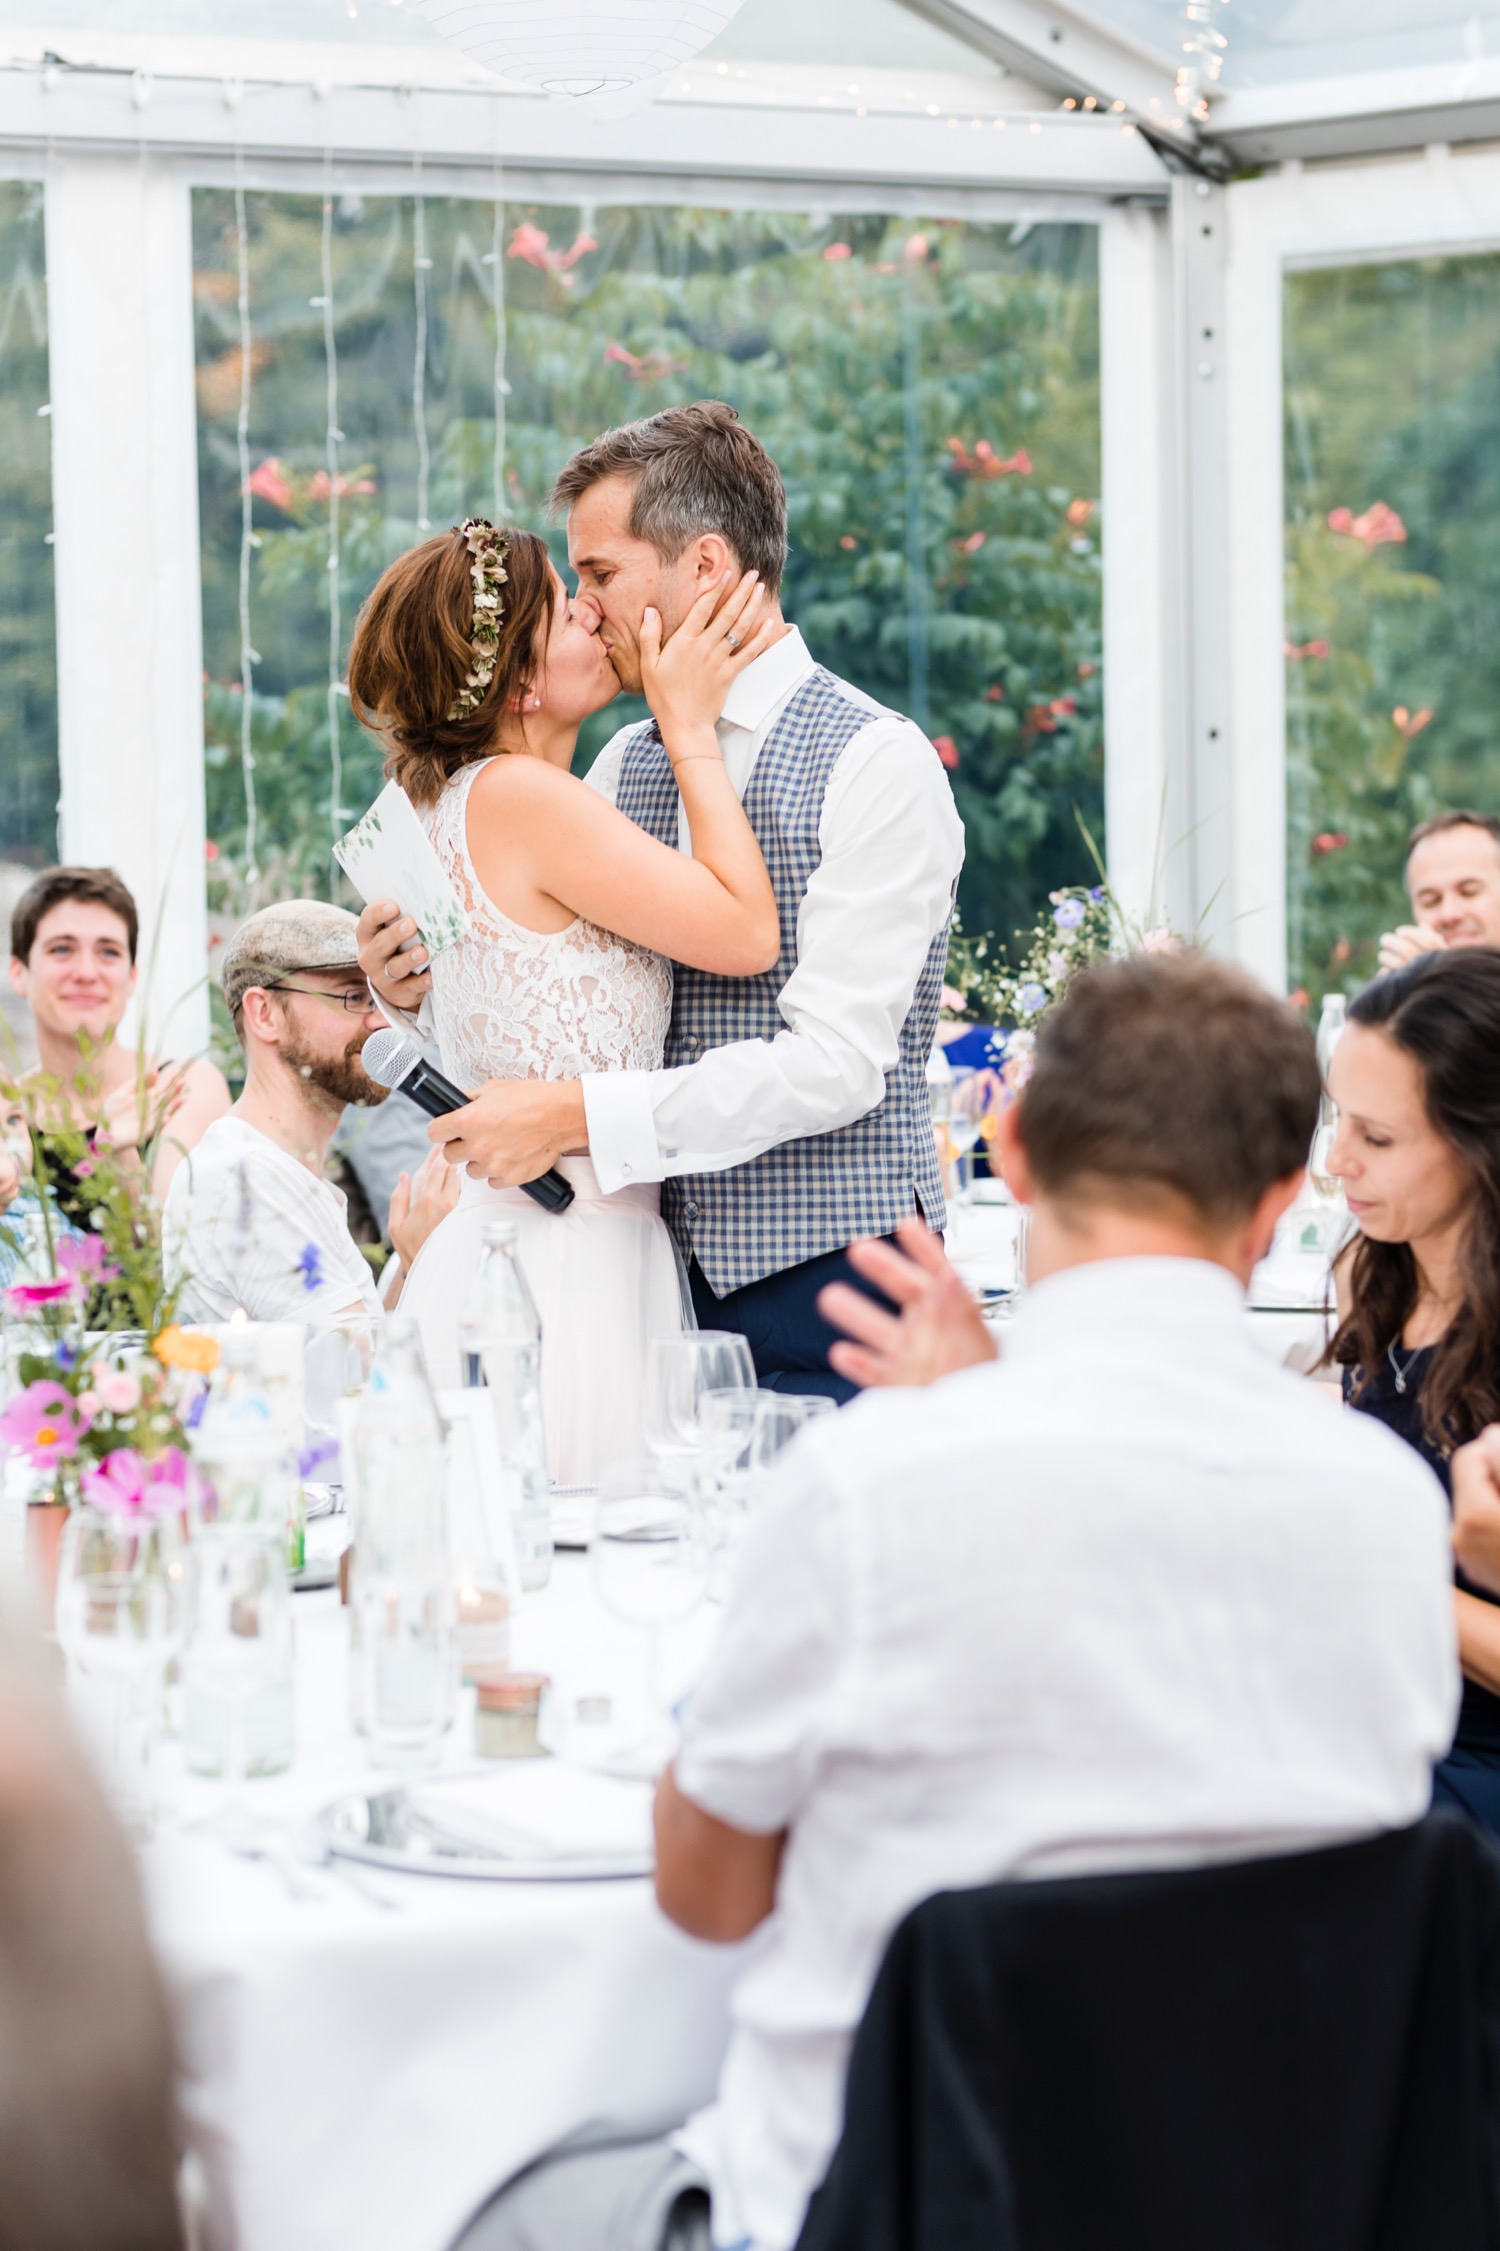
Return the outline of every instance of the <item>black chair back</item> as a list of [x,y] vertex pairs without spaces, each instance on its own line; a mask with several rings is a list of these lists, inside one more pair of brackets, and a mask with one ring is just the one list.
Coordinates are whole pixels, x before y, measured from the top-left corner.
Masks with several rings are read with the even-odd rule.
[[893,1936],[851,2055],[843,2136],[799,2239],[798,2251],[1500,2251],[1500,1853],[1456,1815],[1433,1814],[1413,1829],[1318,1852],[1181,1872],[1010,1884],[936,1896],[912,1911]]

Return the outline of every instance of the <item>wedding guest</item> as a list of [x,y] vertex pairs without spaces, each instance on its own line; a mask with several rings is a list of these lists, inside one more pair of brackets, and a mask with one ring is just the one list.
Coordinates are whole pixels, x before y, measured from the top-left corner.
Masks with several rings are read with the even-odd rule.
[[1500,820],[1476,811],[1451,809],[1418,824],[1409,838],[1405,882],[1416,920],[1381,936],[1378,953],[1381,970],[1394,970],[1428,952],[1476,946],[1500,947]]
[[731,1943],[766,1925],[740,1976],[718,2101],[672,2142],[550,2159],[502,2192],[462,2237],[463,2250],[646,2250],[689,2239],[708,2193],[714,2242],[789,2251],[838,2136],[847,2052],[888,1937],[910,1906],[935,1891],[1005,1878],[1186,1865],[1296,1850],[1405,1825],[1424,1813],[1457,1702],[1446,1507],[1423,1462],[1366,1419],[1339,1415],[1255,1349],[1244,1318],[1247,1281],[1301,1183],[1320,1093],[1311,1039],[1288,1011],[1235,970],[1204,958],[1139,957],[1089,970],[1041,1023],[1031,1083],[1002,1117],[999,1152],[1013,1190],[1032,1206],[1031,1289],[1007,1333],[1003,1358],[935,1241],[909,1219],[900,1243],[860,1245],[854,1263],[903,1310],[895,1314],[845,1285],[825,1292],[824,1311],[860,1339],[837,1352],[846,1375],[889,1385],[803,1433],[752,1520],[717,1642],[657,1801],[657,1895],[667,1915],[697,1939]]
[[[1500,1418],[1500,950],[1474,947],[1422,956],[1356,995],[1330,1068],[1330,1092],[1340,1115],[1327,1169],[1340,1180],[1359,1236],[1338,1267],[1339,1325],[1331,1350],[1354,1408],[1387,1424],[1428,1462],[1446,1489],[1452,1450]],[[1500,1606],[1460,1572],[1455,1603],[1464,1688],[1456,1740],[1437,1772],[1434,1794],[1500,1835]]]
[[[320,900],[294,900],[264,909],[240,927],[226,949],[221,973],[224,997],[246,1057],[246,1085],[229,1114],[210,1127],[175,1179],[168,1199],[164,1234],[169,1278],[185,1278],[180,1316],[218,1322],[238,1308],[260,1321],[300,1321],[325,1328],[380,1315],[372,1269],[348,1231],[345,1196],[323,1173],[329,1145],[347,1106],[382,1104],[387,1092],[371,1080],[358,1059],[367,1036],[384,1025],[358,964],[355,917]],[[434,1151],[411,1181],[403,1173],[390,1206],[389,1233],[403,1265],[386,1303],[393,1304],[416,1251],[457,1199],[457,1178]]]
[[[11,916],[10,984],[30,1004],[40,1068],[28,1085],[40,1100],[44,1125],[106,1141],[120,1154],[146,1164],[151,1192],[161,1202],[184,1155],[230,1107],[230,1091],[222,1073],[204,1057],[172,1062],[139,1055],[116,1037],[137,982],[138,911],[133,895],[112,869],[61,865],[42,872],[21,896]],[[86,1224],[68,1165],[55,1159],[50,1168],[59,1202],[72,1218]]]
[[182,2240],[175,2199],[177,2148],[171,2029],[165,1997],[151,1957],[132,1858],[68,1737],[54,1696],[12,1639],[0,1649],[0,2185],[0,2251],[176,2251]]

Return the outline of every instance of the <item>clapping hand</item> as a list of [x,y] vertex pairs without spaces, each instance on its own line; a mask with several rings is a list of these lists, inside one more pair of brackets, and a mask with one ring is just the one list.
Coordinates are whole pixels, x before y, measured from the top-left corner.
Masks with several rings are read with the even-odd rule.
[[182,1069],[168,1069],[165,1075],[152,1063],[108,1096],[103,1103],[95,1135],[96,1145],[129,1160],[158,1136],[185,1097],[186,1085]]
[[1453,1510],[1453,1543],[1456,1557],[1468,1577],[1491,1592],[1500,1593],[1500,1424],[1491,1424],[1472,1442],[1456,1450],[1451,1459]]
[[405,1271],[409,1271],[422,1246],[460,1199],[461,1177],[445,1160],[442,1149],[434,1147],[419,1166],[414,1177],[402,1171],[389,1204],[387,1233]]
[[721,715],[729,685],[784,629],[773,605],[768,605],[757,573],[750,571],[726,594],[731,574],[727,572],[700,594],[675,632],[663,642],[661,614],[652,607],[645,611],[639,637],[643,687],[670,758],[689,737],[712,727]]
[[849,1284],[831,1284],[819,1294],[818,1306],[824,1318],[854,1341],[834,1343],[828,1351],[831,1368],[862,1387],[927,1385],[954,1371],[995,1359],[998,1351],[973,1296],[949,1262],[940,1240],[914,1215],[898,1224],[899,1249],[876,1239],[851,1245],[848,1256],[857,1270],[900,1309],[894,1314]]
[[1383,934],[1378,941],[1378,961],[1381,972],[1394,971],[1429,953],[1447,950],[1447,941],[1434,929],[1427,926],[1405,925]]

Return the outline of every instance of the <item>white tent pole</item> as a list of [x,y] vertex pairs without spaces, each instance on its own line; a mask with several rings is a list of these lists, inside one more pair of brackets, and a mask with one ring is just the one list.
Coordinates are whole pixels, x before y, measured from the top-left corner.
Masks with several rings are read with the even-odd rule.
[[47,179],[47,236],[58,645],[62,852],[68,860],[113,865],[135,891],[142,917],[142,1005],[152,1048],[173,1057],[195,1052],[206,1041],[202,673],[189,196],[185,182],[145,154],[93,156],[75,148]]
[[1170,229],[1163,210],[1138,204],[1117,206],[1103,218],[1099,239],[1106,838],[1112,888],[1130,922],[1147,928],[1166,915],[1178,930],[1192,926],[1191,861],[1180,844],[1188,829],[1178,613],[1176,406],[1177,380]]

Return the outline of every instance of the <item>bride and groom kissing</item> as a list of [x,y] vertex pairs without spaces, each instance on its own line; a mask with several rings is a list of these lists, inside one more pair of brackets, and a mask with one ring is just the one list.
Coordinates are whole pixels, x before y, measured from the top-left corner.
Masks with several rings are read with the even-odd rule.
[[[409,796],[469,915],[468,932],[429,963],[397,901],[369,905],[360,919],[360,962],[386,1012],[439,1041],[445,1071],[474,1098],[430,1129],[465,1175],[459,1203],[420,1252],[404,1290],[438,1381],[457,1381],[457,1318],[488,1219],[510,1217],[543,1326],[543,1404],[554,1480],[583,1484],[637,1436],[647,1342],[689,1320],[748,1337],[761,1385],[846,1399],[816,1300],[829,1281],[856,1280],[846,1247],[917,1212],[941,1226],[944,1206],[925,1085],[964,837],[943,765],[919,727],[818,665],[778,605],[786,548],[786,493],[773,461],[727,405],[700,401],[609,432],[569,460],[556,484],[578,590],[571,598],[536,534],[473,522],[421,545],[390,566],[359,617],[348,669],[354,707],[387,738],[387,769]],[[582,780],[570,772],[579,725],[623,690],[645,694],[653,719],[617,733]],[[541,1211],[518,1187],[556,1164],[576,1189],[564,1214]]]

